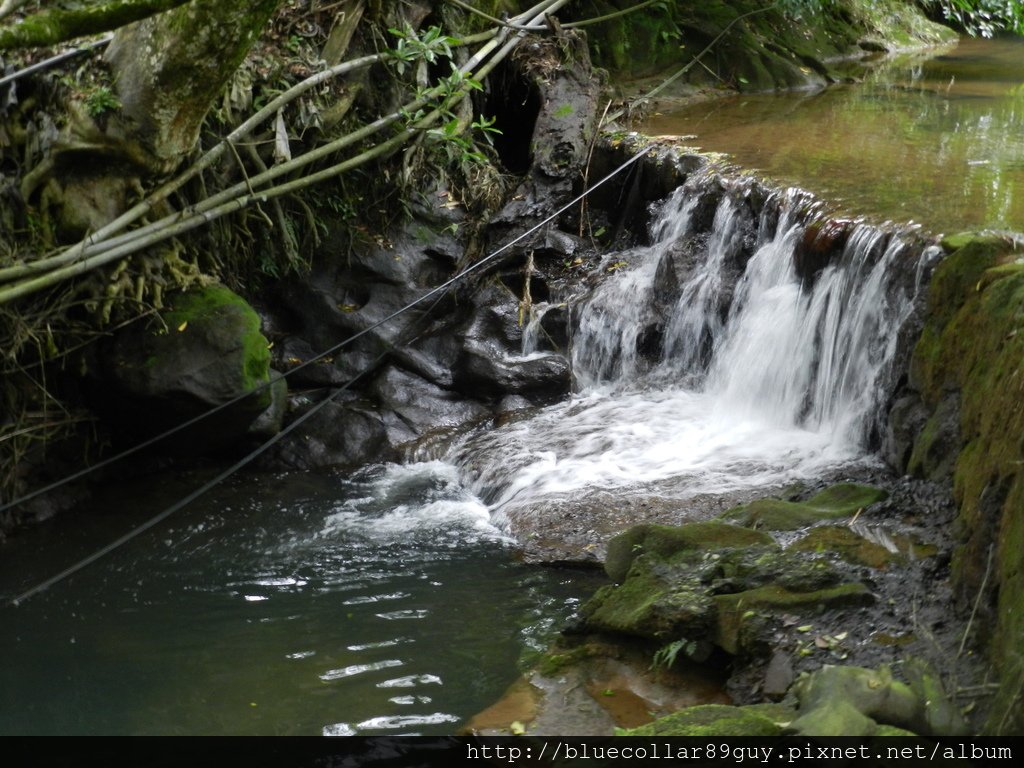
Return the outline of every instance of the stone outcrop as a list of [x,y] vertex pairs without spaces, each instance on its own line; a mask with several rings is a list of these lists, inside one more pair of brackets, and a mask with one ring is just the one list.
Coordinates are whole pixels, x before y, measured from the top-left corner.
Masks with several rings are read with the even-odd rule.
[[1019,733],[1024,726],[1024,709],[1020,701],[1024,662],[1020,656],[1024,633],[1024,485],[1024,408],[1020,407],[1024,389],[1024,336],[1020,322],[1024,312],[1024,268],[1019,241],[1000,234],[963,234],[942,241],[948,255],[936,270],[931,285],[925,328],[914,351],[908,386],[891,415],[890,444],[910,447],[892,457],[903,468],[916,475],[950,483],[959,512],[956,527],[959,543],[953,562],[954,580],[962,606],[978,607],[977,627],[995,628],[993,633],[979,633],[974,639],[987,650],[1001,686],[985,730],[993,734]]
[[[169,307],[145,322],[137,323],[114,335],[100,350],[97,378],[91,388],[97,409],[106,414],[121,433],[136,440],[169,429],[230,401],[238,401],[185,431],[176,441],[177,447],[200,453],[215,447],[223,447],[244,436],[254,421],[273,404],[269,342],[262,334],[259,315],[242,298],[224,286],[212,285],[168,297]],[[280,422],[283,395],[278,384],[277,413],[263,429]]]

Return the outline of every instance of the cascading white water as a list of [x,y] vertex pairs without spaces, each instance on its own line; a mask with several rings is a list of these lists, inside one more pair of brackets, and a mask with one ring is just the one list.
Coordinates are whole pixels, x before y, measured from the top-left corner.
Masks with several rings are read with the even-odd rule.
[[[755,215],[748,201],[752,181],[709,176],[693,178],[663,203],[652,227],[651,245],[604,257],[602,283],[576,308],[571,360],[579,388],[573,399],[455,446],[448,458],[459,464],[472,488],[498,513],[535,508],[613,489],[618,494],[683,498],[704,494],[722,494],[810,477],[852,462],[869,462],[868,439],[885,398],[900,329],[910,315],[920,279],[906,279],[931,252],[911,249],[909,236],[851,222],[843,249],[815,274],[799,275],[793,258],[814,214],[811,198],[796,190],[774,193]],[[700,194],[714,183],[722,189],[709,231],[700,232],[694,218]],[[665,275],[674,274],[676,295],[665,302]]]

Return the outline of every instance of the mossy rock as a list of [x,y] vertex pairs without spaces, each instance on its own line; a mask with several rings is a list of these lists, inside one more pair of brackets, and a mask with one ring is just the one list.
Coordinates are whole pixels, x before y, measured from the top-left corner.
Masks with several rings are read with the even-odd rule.
[[802,736],[874,736],[880,723],[904,727],[917,720],[921,703],[909,687],[893,678],[891,670],[884,665],[876,670],[854,667],[827,665],[798,679],[792,689],[800,703],[798,716],[791,724],[792,731]]
[[[931,282],[925,326],[913,354],[910,381],[931,413],[930,421],[951,420],[956,427],[956,440],[937,441],[933,430],[923,430],[912,451],[915,472],[930,475],[933,469],[952,466],[954,497],[958,507],[957,529],[960,540],[952,561],[953,582],[963,602],[973,604],[983,588],[987,593],[978,605],[995,605],[983,620],[991,626],[989,649],[994,679],[1001,681],[985,731],[996,735],[1024,731],[1024,707],[1017,696],[1024,671],[1019,652],[1024,634],[1024,516],[1024,407],[1024,261],[1024,250],[1014,238],[1000,235],[966,233],[942,241],[949,254],[936,269]],[[958,411],[942,416],[955,405]],[[996,555],[990,566],[989,551]]]
[[[188,334],[190,326],[193,333],[201,332],[213,335],[207,328],[217,326],[221,333],[216,334],[216,341],[228,352],[235,352],[238,363],[237,370],[228,386],[232,389],[248,391],[268,382],[270,358],[269,343],[261,332],[261,321],[254,309],[240,296],[223,285],[212,285],[175,295],[171,299],[171,305],[164,315],[164,321],[168,327],[168,335],[173,337],[173,333]],[[269,391],[263,391],[259,405],[265,408],[270,403],[271,395]]]
[[671,567],[647,554],[635,559],[627,579],[620,585],[603,586],[580,610],[590,631],[610,631],[662,641],[684,637],[693,639],[705,637],[711,629],[714,615],[714,603],[705,585],[686,567]]
[[[742,707],[712,704],[685,708],[647,724],[633,729],[616,729],[616,735],[649,737],[658,736],[709,737],[750,736],[769,737],[782,735],[784,729],[771,716],[755,707]],[[793,715],[786,711],[787,720]]]
[[735,655],[755,653],[766,649],[768,645],[767,635],[772,627],[774,615],[785,613],[807,614],[820,612],[826,609],[870,604],[876,598],[865,585],[858,583],[847,583],[818,590],[799,592],[789,590],[777,585],[770,585],[733,594],[717,595],[713,598],[716,610],[715,643],[728,653]]
[[891,552],[884,547],[861,536],[846,526],[820,526],[814,528],[799,540],[790,545],[789,549],[795,551],[826,553],[834,553],[848,563],[865,566],[876,569],[885,569],[891,564],[903,561],[901,554]]
[[181,437],[189,449],[195,451],[223,445],[243,435],[256,418],[271,404],[269,343],[260,331],[260,317],[246,301],[223,285],[211,285],[168,297],[169,307],[149,325],[137,324],[116,335],[100,355],[104,384],[98,391],[98,408],[109,412],[113,422],[136,436],[167,429],[237,399],[233,405],[198,423]]
[[798,679],[792,689],[799,702],[798,716],[790,725],[791,731],[804,736],[869,736],[890,735],[898,728],[897,735],[962,736],[968,733],[967,726],[956,707],[949,701],[934,670],[920,660],[910,659],[905,664],[909,685],[894,678],[891,669],[885,664],[874,670],[864,668],[827,665]]
[[886,498],[888,494],[883,490],[864,485],[847,483],[832,486],[803,502],[794,502],[775,499],[760,499],[731,509],[722,515],[722,519],[744,526],[759,528],[772,531],[789,531],[811,526],[820,521],[837,519],[851,516],[861,509]]
[[673,526],[650,524],[638,525],[611,539],[608,543],[604,566],[609,577],[618,582],[624,581],[635,558],[641,554],[651,554],[667,560],[680,553],[711,552],[734,548],[757,546],[778,547],[770,535],[721,522],[712,521]]
[[765,547],[753,547],[741,550],[734,550],[711,556],[716,566],[715,579],[709,583],[711,588],[716,594],[740,592],[772,584],[796,592],[807,592],[833,586],[839,582],[841,576],[826,559],[805,553]]

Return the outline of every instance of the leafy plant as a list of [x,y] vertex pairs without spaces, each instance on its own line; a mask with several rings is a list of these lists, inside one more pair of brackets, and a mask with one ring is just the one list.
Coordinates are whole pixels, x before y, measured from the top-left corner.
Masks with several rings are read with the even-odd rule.
[[1024,6],[1017,0],[926,0],[926,5],[934,9],[938,9],[946,19],[955,22],[971,34],[992,37],[997,31],[1008,30],[1019,34],[1024,33]]
[[482,116],[471,123],[471,127],[480,132],[484,138],[489,144],[493,144],[493,134],[501,135],[502,131],[495,127],[496,117],[487,118],[486,116]]
[[400,75],[404,73],[408,65],[422,60],[428,63],[434,63],[441,57],[450,58],[452,54],[452,46],[457,45],[459,41],[455,38],[444,35],[439,27],[432,26],[419,35],[408,25],[402,30],[390,27],[389,32],[398,38],[395,48],[390,50],[389,54],[393,60],[396,71]]
[[120,109],[122,104],[116,94],[108,86],[97,86],[90,91],[85,97],[84,103],[87,112],[91,117],[96,118],[108,112]]
[[655,652],[652,662],[651,669],[654,670],[661,668],[667,669],[673,666],[681,650],[685,656],[693,656],[697,650],[697,642],[692,640],[681,638],[662,647]]

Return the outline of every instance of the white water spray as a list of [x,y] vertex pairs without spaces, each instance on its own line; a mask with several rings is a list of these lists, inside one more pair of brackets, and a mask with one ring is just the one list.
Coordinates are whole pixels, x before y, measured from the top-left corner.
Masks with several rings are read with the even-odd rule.
[[[580,391],[572,399],[458,445],[450,453],[475,492],[499,513],[581,499],[583,494],[612,490],[620,494],[681,498],[727,493],[808,478],[852,462],[870,462],[869,441],[888,391],[900,330],[912,312],[921,274],[907,233],[890,233],[866,224],[849,223],[845,243],[816,274],[799,275],[794,256],[814,213],[811,198],[796,190],[772,194],[758,217],[750,213],[750,181],[699,176],[664,201],[652,227],[651,245],[607,256],[601,264],[604,280],[577,308],[571,356]],[[699,231],[695,215],[699,193],[711,182],[723,188],[709,231]],[[676,295],[666,303],[666,274],[674,274]]]

